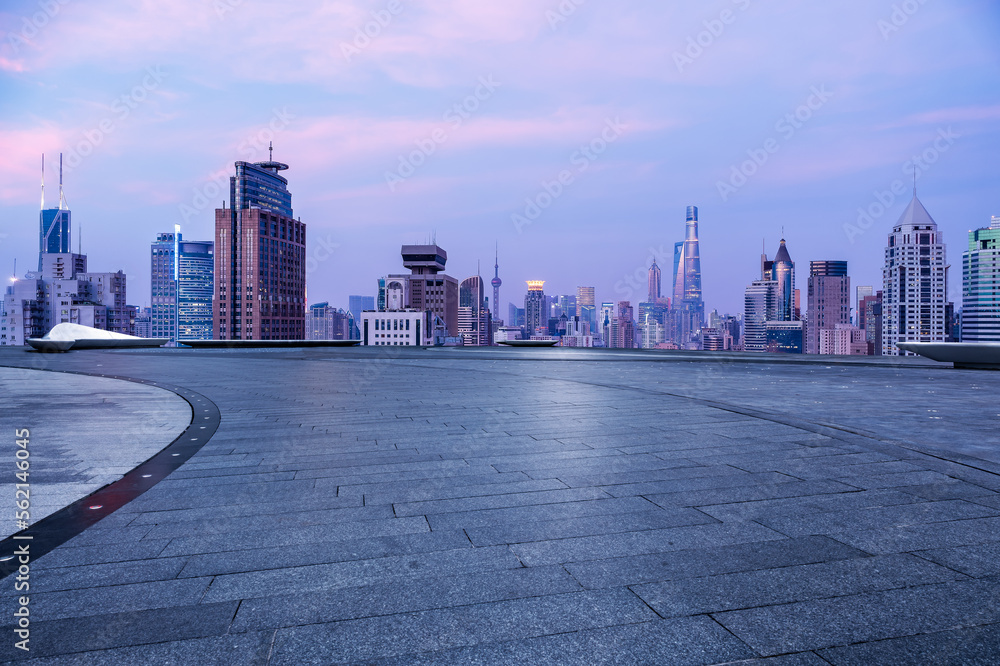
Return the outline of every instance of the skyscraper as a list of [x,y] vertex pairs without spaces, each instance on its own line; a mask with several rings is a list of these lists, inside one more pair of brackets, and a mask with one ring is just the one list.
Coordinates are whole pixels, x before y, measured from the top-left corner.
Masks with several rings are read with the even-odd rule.
[[577,287],[576,314],[586,326],[586,334],[594,337],[598,337],[597,314],[595,303],[595,287]]
[[963,342],[1000,342],[1000,217],[993,217],[990,227],[970,231],[968,248],[963,254],[963,306],[961,336]]
[[458,333],[463,339],[463,345],[482,346],[489,345],[491,329],[489,312],[486,306],[487,302],[485,295],[485,284],[481,276],[473,276],[462,281],[459,286]]
[[620,348],[631,349],[636,347],[636,334],[634,314],[630,301],[618,301],[617,334],[615,347]]
[[217,340],[300,340],[305,338],[306,244],[306,225],[294,218],[286,179],[278,172],[289,169],[288,165],[270,160],[253,164],[241,161],[235,163],[236,175],[230,179],[230,208],[215,209],[215,294],[214,333]]
[[161,337],[179,341],[213,339],[213,311],[212,304],[214,273],[214,244],[210,241],[195,242],[184,241],[180,232],[176,231],[172,233],[161,233],[151,245],[151,324],[152,337]]
[[811,261],[807,290],[808,316],[806,324],[806,337],[805,346],[807,354],[819,354],[821,334],[822,330],[835,330],[837,325],[850,325],[850,279],[847,273],[847,261]]
[[683,348],[697,347],[698,336],[704,322],[704,305],[702,293],[702,280],[700,262],[700,251],[698,235],[698,207],[688,205],[686,216],[686,236],[678,255],[675,244],[675,267],[673,308],[675,341]]
[[855,301],[856,310],[855,311],[855,319],[857,327],[865,329],[864,316],[861,306],[863,299],[874,294],[874,287],[870,285],[864,285],[855,287],[856,296]]
[[869,346],[870,354],[878,356],[883,355],[882,346],[882,332],[883,328],[882,307],[882,299],[883,293],[880,289],[876,294],[864,297],[859,307],[861,314],[862,327],[865,331],[865,339]]
[[648,302],[656,302],[661,296],[661,271],[654,258],[653,262],[648,272]]
[[762,352],[767,350],[767,333],[766,322],[776,320],[777,306],[777,282],[769,279],[754,280],[745,290],[744,331],[743,340],[744,350],[750,352]]
[[548,319],[545,305],[544,286],[544,281],[540,280],[527,280],[528,291],[525,297],[525,339],[529,339],[535,335],[546,335],[548,328]]
[[599,323],[600,333],[604,346],[608,348],[612,348],[616,346],[616,341],[612,331],[615,329],[614,304],[610,302],[603,302],[600,309],[600,316]]
[[498,247],[495,256],[495,274],[491,282],[493,289],[493,311],[492,316],[494,321],[499,322],[501,321],[499,314],[500,302],[499,290],[502,283],[502,281],[498,273]]
[[946,340],[947,274],[946,252],[942,234],[934,221],[918,199],[914,190],[913,198],[888,236],[883,273],[883,354],[891,356],[902,355],[895,343],[902,341],[918,341],[941,342]]
[[787,321],[792,321],[796,319],[795,314],[796,308],[795,297],[794,263],[790,258],[786,245],[786,240],[782,238],[774,260],[768,260],[766,254],[762,254],[762,279],[769,279],[777,282],[777,289],[776,320]]
[[42,155],[41,168],[41,200],[39,242],[39,256],[38,271],[42,270],[42,255],[48,253],[71,253],[70,239],[71,219],[71,212],[68,208],[63,191],[62,155],[60,152],[59,177],[59,196],[57,208],[45,209],[44,184],[44,154]]
[[354,319],[350,312],[330,307],[328,302],[320,302],[312,305],[308,308],[306,318],[306,340],[344,340],[349,339],[351,329]]

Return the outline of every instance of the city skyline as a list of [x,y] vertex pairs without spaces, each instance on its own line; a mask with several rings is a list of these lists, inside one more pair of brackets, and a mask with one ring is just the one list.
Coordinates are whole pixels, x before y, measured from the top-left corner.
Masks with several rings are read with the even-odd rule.
[[[1000,191],[989,165],[1000,144],[997,59],[1000,10],[988,2],[927,3],[911,14],[893,18],[893,2],[846,3],[831,7],[721,2],[689,8],[635,0],[614,6],[522,0],[495,7],[436,8],[428,3],[405,4],[395,15],[381,5],[344,2],[324,13],[309,3],[291,9],[227,2],[129,8],[112,3],[65,4],[40,27],[32,25],[37,3],[10,2],[0,20],[6,38],[0,48],[0,133],[10,153],[0,169],[0,204],[10,222],[35,219],[39,153],[66,153],[66,185],[85,250],[99,263],[132,275],[135,293],[148,293],[144,248],[155,234],[178,223],[187,238],[212,238],[212,212],[226,196],[225,180],[235,161],[264,161],[272,139],[276,158],[292,165],[297,214],[310,223],[310,299],[346,307],[349,294],[374,294],[377,285],[364,266],[394,264],[398,243],[420,243],[433,234],[453,254],[454,275],[470,275],[499,248],[506,285],[544,277],[552,293],[573,293],[579,284],[594,284],[600,300],[641,300],[650,259],[668,267],[672,244],[683,237],[678,214],[690,203],[699,207],[706,307],[736,313],[757,262],[742,249],[787,237],[799,260],[848,260],[856,284],[878,284],[882,238],[904,207],[915,166],[921,199],[936,215],[946,242],[955,243],[1000,212]],[[0,247],[0,270],[7,274],[34,258],[34,234],[12,222]],[[374,16],[382,14],[364,48],[354,43]],[[83,36],[100,48],[70,50]],[[112,39],[103,22],[109,11],[116,16]],[[520,294],[506,294],[498,306],[519,302]]]

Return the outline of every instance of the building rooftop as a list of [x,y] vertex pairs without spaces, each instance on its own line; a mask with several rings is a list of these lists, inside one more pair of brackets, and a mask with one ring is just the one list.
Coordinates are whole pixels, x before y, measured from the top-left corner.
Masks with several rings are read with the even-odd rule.
[[[73,520],[50,516],[27,530],[51,550],[30,561],[30,653],[14,648],[12,617],[19,604],[12,575],[0,600],[7,622],[0,660],[41,659],[40,663],[439,664],[500,663],[721,663],[787,655],[780,663],[990,663],[1000,649],[1000,462],[1000,373],[959,370],[920,358],[812,357],[584,349],[392,348],[93,350],[47,355],[0,348],[0,386],[54,396],[48,409],[29,401],[4,415],[5,428],[31,428],[32,502],[58,480],[45,470],[74,452],[74,437],[120,418],[123,428],[145,409],[162,430],[187,427],[174,442],[117,487],[77,502]],[[161,413],[147,396],[167,389],[189,404],[189,414]],[[51,427],[63,403],[73,403],[79,422]]]

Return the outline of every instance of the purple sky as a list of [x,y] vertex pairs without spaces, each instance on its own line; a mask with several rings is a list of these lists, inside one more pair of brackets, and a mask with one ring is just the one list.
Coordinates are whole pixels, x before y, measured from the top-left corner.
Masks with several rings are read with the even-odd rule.
[[[5,2],[0,19],[0,206],[0,266],[6,275],[36,263],[40,153],[47,153],[48,200],[55,201],[58,152],[67,154],[66,196],[93,270],[125,270],[132,304],[149,303],[149,242],[179,222],[186,239],[212,239],[215,209],[227,195],[233,161],[267,159],[266,141],[273,138],[275,159],[286,163],[295,214],[308,224],[309,249],[308,299],[346,307],[348,294],[374,294],[378,276],[402,270],[398,247],[432,236],[449,252],[448,274],[492,276],[494,241],[500,248],[503,314],[509,301],[523,305],[526,279],[545,279],[548,294],[574,293],[577,285],[596,286],[598,300],[645,299],[645,271],[655,254],[668,274],[673,242],[683,239],[685,206],[699,205],[706,308],[741,312],[744,286],[757,276],[762,239],[772,256],[783,228],[804,294],[809,259],[847,259],[854,284],[880,284],[884,238],[910,198],[914,155],[918,157],[918,193],[949,242],[952,298],[960,298],[960,263],[966,233],[1000,214],[1000,4],[984,0],[849,0],[819,3],[751,0],[696,2],[570,0],[269,2],[246,0]],[[858,225],[859,207],[875,214]],[[542,204],[536,217],[525,199]]]

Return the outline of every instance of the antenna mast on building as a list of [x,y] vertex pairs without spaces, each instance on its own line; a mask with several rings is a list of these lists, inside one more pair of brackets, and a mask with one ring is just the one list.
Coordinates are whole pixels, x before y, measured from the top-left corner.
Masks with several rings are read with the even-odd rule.
[[44,210],[44,152],[41,157],[41,210]]

